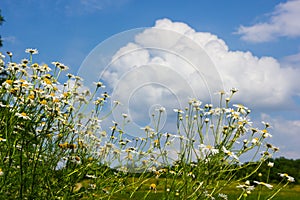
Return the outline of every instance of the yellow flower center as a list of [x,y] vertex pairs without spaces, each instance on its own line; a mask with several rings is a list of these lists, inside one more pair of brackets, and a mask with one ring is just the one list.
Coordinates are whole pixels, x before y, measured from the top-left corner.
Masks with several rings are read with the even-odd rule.
[[27,97],[32,100],[36,97],[32,94]]
[[8,84],[11,85],[13,81],[11,80],[7,80],[4,82]]
[[67,96],[68,98],[70,94],[68,93],[70,92],[64,92],[63,95],[66,99]]
[[44,78],[44,82],[49,85],[50,84],[52,84],[51,80],[47,78]]
[[263,133],[267,133],[269,132],[265,129],[263,129],[262,131]]
[[47,101],[45,100],[43,100],[39,102],[43,105],[46,105],[47,103]]
[[156,190],[156,184],[152,183],[150,186],[150,189],[154,190],[155,188]]
[[26,117],[28,115],[24,112],[20,113],[23,117]]

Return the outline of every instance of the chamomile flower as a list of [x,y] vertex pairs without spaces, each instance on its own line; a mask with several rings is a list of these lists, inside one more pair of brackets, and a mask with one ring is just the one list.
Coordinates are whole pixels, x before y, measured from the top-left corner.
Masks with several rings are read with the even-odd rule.
[[69,159],[69,161],[78,165],[81,164],[81,160],[79,156],[70,156]]
[[239,123],[243,124],[241,125],[246,125],[246,124],[251,126],[253,122],[250,121],[250,119],[244,117],[240,117],[239,120],[238,124]]
[[247,192],[250,192],[254,190],[255,188],[255,187],[250,185],[250,183],[247,183],[247,180],[246,183],[241,185],[236,186],[236,188],[238,188],[242,189]]
[[15,115],[18,117],[26,120],[30,120],[31,118],[24,112],[20,113],[16,113]]
[[179,114],[183,114],[184,112],[180,109],[173,109],[173,111]]
[[222,149],[224,153],[228,155],[228,156],[233,158],[237,160],[239,160],[239,158],[232,152],[228,150],[223,146],[222,145]]
[[176,136],[170,133],[167,132],[162,135],[167,138],[173,137],[171,138],[173,138]]
[[272,136],[268,131],[267,129],[263,129],[262,132],[262,134],[263,138],[272,137]]
[[8,89],[12,87],[13,80],[7,79],[9,80],[5,80],[2,84],[2,86],[6,89]]
[[36,49],[29,48],[25,50],[25,52],[31,54],[31,55],[36,54],[38,54],[38,50]]
[[256,138],[253,138],[251,142],[255,145],[259,143],[259,138],[255,137]]
[[94,82],[94,84],[95,84],[97,88],[105,88],[105,87],[103,83],[99,81],[100,82]]
[[248,112],[249,109],[243,105],[241,104],[233,104],[233,106],[237,108],[237,111],[243,114],[249,113]]
[[155,191],[156,194],[157,188],[156,184],[152,183],[149,188],[151,188],[149,189]]
[[189,176],[193,178],[194,179],[195,178],[195,174],[192,173],[194,172],[189,172],[188,175]]
[[263,182],[256,181],[252,181],[255,183],[259,185],[262,185],[267,187],[268,189],[272,189],[273,187],[273,185]]
[[220,193],[219,192],[218,197],[219,197],[225,200],[228,200],[228,198],[226,194]]
[[267,166],[269,167],[273,167],[274,165],[274,163],[272,162],[268,162]]
[[105,92],[100,95],[103,96],[104,100],[105,99],[110,97],[107,92]]
[[195,99],[192,99],[192,103],[193,107],[197,108],[201,106],[202,102]]
[[233,94],[239,91],[238,90],[237,88],[233,88],[230,90],[232,94]]
[[87,174],[85,176],[88,178],[92,179],[96,179],[97,177],[95,175],[91,175]]
[[117,100],[113,101],[113,104],[116,105],[121,105],[121,102],[119,101],[115,101]]
[[13,56],[12,52],[6,51],[8,52],[6,52],[9,57],[12,57]]
[[63,64],[62,64],[57,67],[63,71],[65,71],[69,69],[69,67]]
[[27,59],[22,59],[21,63],[23,64],[22,67],[25,66],[29,63],[29,60]]
[[161,113],[166,111],[167,110],[163,107],[160,107],[156,109],[155,110]]
[[202,151],[204,153],[207,155],[211,155],[210,154],[214,155],[219,153],[219,150],[210,145],[208,145],[200,144],[199,147]]
[[5,58],[5,54],[4,56],[0,51],[0,59],[4,59]]
[[50,72],[51,70],[51,68],[46,64],[44,64],[40,67],[40,71],[45,72]]
[[286,180],[289,182],[295,182],[295,179],[287,174],[288,173],[279,173],[280,177],[284,177],[288,179]]
[[52,62],[53,65],[58,68],[62,70],[63,71],[67,70],[70,68],[65,65],[59,62]]
[[150,126],[146,126],[142,128],[140,128],[146,132],[153,131],[153,130]]
[[270,128],[271,127],[269,123],[262,121],[262,124],[266,125],[265,126],[265,128]]

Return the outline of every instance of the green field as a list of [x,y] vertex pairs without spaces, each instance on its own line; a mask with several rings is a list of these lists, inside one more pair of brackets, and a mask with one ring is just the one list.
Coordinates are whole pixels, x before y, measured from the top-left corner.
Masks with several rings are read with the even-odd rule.
[[[293,185],[286,188],[285,188],[278,193],[273,199],[276,200],[299,200],[300,198],[300,185]],[[240,190],[239,190],[235,188],[229,188],[228,190],[224,191],[228,196],[228,200],[233,200],[238,198],[240,194]],[[154,192],[150,192],[146,199],[149,200],[159,200],[163,199],[163,193],[158,189],[157,193]],[[131,199],[137,199],[135,200],[143,199],[145,194],[148,192],[146,188],[142,188],[142,189],[136,192]],[[123,193],[123,194],[116,195],[112,198],[110,199],[128,199],[130,198],[130,194]],[[260,199],[267,199],[270,191],[267,189],[263,189],[261,195],[260,194]],[[248,200],[254,200],[258,199],[258,192],[254,191],[251,195],[246,198]]]
[[[137,200],[144,199],[148,200],[179,199],[181,198],[166,198],[164,194],[165,190],[164,180],[161,178],[157,179],[151,178],[135,191],[133,196],[131,192],[135,189],[133,188],[129,189],[129,188],[121,193],[116,193],[111,197],[109,199],[117,200],[121,199],[132,199]],[[276,196],[271,199],[275,200],[300,200],[300,184],[291,184],[281,190]],[[260,190],[260,186],[256,186],[255,190],[246,198],[242,197],[242,200],[248,199],[246,200],[255,200],[259,199],[264,200],[269,198],[273,194],[277,191],[276,183],[272,185],[275,187],[271,190],[265,187],[261,187],[261,192]],[[233,183],[220,193],[226,194],[229,200],[234,200],[238,199],[241,194],[242,190],[237,188],[238,183]],[[161,183],[157,187],[157,191],[150,190],[149,187],[151,183],[156,181]],[[215,194],[216,200],[221,200],[224,198],[218,198]],[[101,199],[104,197],[97,196]]]

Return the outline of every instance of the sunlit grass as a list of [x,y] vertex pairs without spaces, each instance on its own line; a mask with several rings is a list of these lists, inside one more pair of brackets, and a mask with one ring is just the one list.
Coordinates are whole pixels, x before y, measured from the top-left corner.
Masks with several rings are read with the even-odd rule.
[[[291,186],[284,189],[277,195],[272,199],[279,200],[287,200],[285,199],[292,200],[298,200],[300,196],[300,186],[298,185],[293,185],[295,186]],[[151,199],[155,200],[156,199],[163,199],[164,195],[164,187],[163,180],[160,180],[161,184],[157,188],[157,192],[153,192],[153,190],[147,197],[147,199],[151,200]],[[228,199],[238,199],[240,195],[240,191],[236,189],[235,185],[237,185],[237,183],[230,186],[228,186],[224,191],[224,193],[228,195]],[[152,180],[151,180],[146,183],[144,187],[139,188],[139,189],[132,198],[135,199],[142,199],[145,195],[145,194],[149,192],[149,188],[147,188],[147,185],[151,185],[149,184],[154,181]],[[116,194],[110,199],[128,199],[130,196],[130,192],[126,193],[126,192],[121,193],[123,194]],[[260,199],[267,199],[270,195],[270,191],[266,188],[264,188],[261,193],[260,195]],[[246,197],[244,198],[252,200],[257,200],[259,195],[258,192],[253,192],[253,194]],[[179,199],[181,198],[176,198]]]

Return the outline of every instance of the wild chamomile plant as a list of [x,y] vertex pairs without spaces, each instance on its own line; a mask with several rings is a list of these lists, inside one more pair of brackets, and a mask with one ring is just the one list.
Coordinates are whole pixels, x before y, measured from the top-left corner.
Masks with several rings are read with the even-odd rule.
[[[232,97],[238,90],[232,89],[229,95],[225,97],[225,92],[220,92],[220,103],[218,107],[208,104],[203,105],[200,101],[193,99],[189,101],[188,106],[184,109],[173,109],[177,114],[177,133],[161,133],[158,131],[160,115],[164,112],[163,108],[158,110],[156,123],[153,128],[147,127],[144,128],[146,136],[145,140],[148,148],[147,152],[151,158],[148,166],[150,171],[157,180],[150,184],[149,191],[145,196],[151,191],[157,193],[158,187],[162,188],[164,199],[212,199],[216,198],[223,199],[227,199],[226,191],[226,187],[233,183],[246,181],[246,184],[238,186],[242,191],[240,198],[250,194],[252,190],[261,185],[271,188],[267,178],[266,182],[252,180],[251,185],[248,179],[259,172],[260,167],[267,161],[278,148],[266,142],[267,137],[273,137],[269,132],[270,124],[264,123],[263,129],[253,128],[249,116],[251,111],[246,107],[240,104],[233,104],[232,107],[230,102]],[[252,166],[253,170],[240,176],[240,172],[245,170],[248,166]],[[239,160],[242,156],[247,157],[249,162],[243,163]],[[279,189],[270,193],[270,198],[276,195]],[[289,180],[293,180],[287,175],[280,175]],[[173,145],[175,150],[169,147]],[[177,153],[177,158],[173,156]]]
[[[161,119],[165,112],[164,107],[158,108],[153,116],[153,127],[143,127],[144,137],[127,138],[124,133],[124,127],[129,121],[127,114],[123,114],[123,122],[113,122],[109,130],[102,130],[102,121],[111,113],[103,113],[102,109],[109,98],[101,82],[95,83],[95,91],[91,92],[84,87],[82,79],[78,76],[67,74],[67,82],[59,84],[59,78],[68,67],[58,62],[52,62],[53,66],[34,63],[34,55],[39,52],[35,49],[26,49],[30,57],[16,64],[13,60],[13,54],[8,51],[9,61],[6,65],[2,53],[0,59],[0,110],[0,197],[15,199],[108,199],[117,197],[136,198],[139,192],[144,191],[143,198],[147,198],[151,194],[158,194],[165,199],[227,199],[226,187],[238,181],[237,190],[242,190],[239,199],[256,194],[259,200],[262,186],[270,189],[270,200],[287,184],[295,180],[287,174],[279,174],[283,179],[281,183],[275,187],[269,183],[269,175],[256,177],[261,168],[278,148],[266,142],[267,138],[272,136],[269,132],[270,124],[264,123],[262,129],[253,128],[249,116],[251,110],[240,104],[231,104],[231,97],[238,91],[233,88],[228,96],[224,92],[220,92],[220,104],[216,107],[210,104],[203,104],[195,99],[190,100],[187,107],[183,109],[174,109],[177,115],[175,124],[177,132],[161,132]],[[248,155],[248,163],[241,163],[241,157]],[[273,163],[268,163],[268,175]],[[121,103],[116,101],[113,110]],[[252,170],[246,171],[250,165]]]
[[[108,97],[107,93],[103,93],[101,98],[94,100],[95,108],[88,117],[83,114],[89,103],[93,100],[103,87],[102,83],[96,83],[95,90],[92,94],[87,90],[83,89],[81,78],[67,73],[67,81],[63,84],[59,84],[59,78],[68,67],[58,62],[53,62],[52,68],[45,64],[34,63],[34,55],[39,52],[35,49],[27,49],[26,51],[29,55],[29,59],[24,59],[19,63],[14,62],[12,53],[8,52],[9,61],[6,65],[4,57],[1,53],[0,62],[1,79],[0,92],[0,159],[0,167],[1,171],[0,182],[0,198],[23,199],[71,199],[91,196],[96,188],[96,181],[84,181],[88,179],[104,176],[111,171],[102,165],[103,154],[99,155],[101,140],[96,134],[100,129],[100,119],[101,109]],[[97,183],[100,188],[101,184]]]

